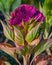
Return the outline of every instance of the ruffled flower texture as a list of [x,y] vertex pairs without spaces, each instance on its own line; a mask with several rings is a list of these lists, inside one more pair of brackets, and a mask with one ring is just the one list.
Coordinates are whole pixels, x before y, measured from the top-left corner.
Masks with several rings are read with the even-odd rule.
[[38,22],[44,21],[44,17],[42,13],[35,8],[34,6],[25,4],[23,4],[21,5],[12,12],[10,16],[10,24],[13,25],[21,25],[22,21],[25,23],[27,22],[32,18],[36,20]]

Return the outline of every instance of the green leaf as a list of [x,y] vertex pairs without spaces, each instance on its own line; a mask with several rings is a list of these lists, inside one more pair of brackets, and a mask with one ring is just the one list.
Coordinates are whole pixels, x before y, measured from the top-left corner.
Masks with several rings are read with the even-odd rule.
[[39,2],[39,11],[43,13],[43,8]]
[[49,34],[49,33],[45,28],[45,31],[43,37],[45,39],[47,39]]
[[10,10],[11,8],[12,10],[12,5],[14,4],[16,0],[6,0],[6,2],[5,6],[6,12],[8,12],[9,14]]
[[44,23],[46,24],[45,27],[44,36],[43,34],[44,39],[47,39],[49,35],[50,31],[50,26],[49,22]]
[[49,23],[49,26],[52,26],[52,16],[50,14],[49,19],[47,23]]
[[3,28],[4,34],[6,37],[7,38],[13,41],[14,41],[14,34],[12,30],[2,21],[1,21]]
[[13,10],[21,4],[21,0],[15,0],[14,4],[13,2],[12,10]]
[[2,12],[5,18],[8,18],[9,16],[11,5],[14,0],[0,0],[0,9]]
[[12,65],[10,63],[5,61],[4,64],[7,65]]
[[20,29],[19,28],[14,26],[14,30],[15,38],[15,42],[20,45],[24,45],[24,40],[23,35]]
[[40,44],[36,46],[33,52],[35,56],[39,55],[41,53],[46,50],[46,49],[51,47],[52,43],[52,39],[51,39],[47,40],[47,41],[48,42],[44,41]]
[[21,54],[24,55],[28,54],[30,50],[30,47],[29,46],[25,46],[27,47],[23,47],[25,48],[21,50]]
[[1,1],[0,4],[0,11],[3,11],[3,7]]
[[5,8],[7,12],[8,11],[10,10],[11,1],[13,0],[6,0]]
[[50,14],[50,13],[52,9],[52,0],[46,0],[48,1],[45,0],[43,6],[43,13],[46,15]]
[[41,23],[38,24],[38,25],[31,29],[32,30],[28,32],[26,36],[25,40],[29,43],[36,37],[37,33],[39,30]]
[[[5,9],[5,7],[7,0],[0,0],[0,2],[2,5],[3,11],[7,11]],[[1,9],[1,5],[0,7]]]

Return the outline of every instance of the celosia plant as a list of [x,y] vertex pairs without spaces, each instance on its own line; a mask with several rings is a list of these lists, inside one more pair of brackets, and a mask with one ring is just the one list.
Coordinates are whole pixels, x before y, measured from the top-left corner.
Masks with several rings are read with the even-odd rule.
[[[7,24],[3,23],[5,22],[0,21],[2,24],[4,32],[4,34],[6,37],[7,38],[12,41],[14,42],[15,46],[14,48],[13,46],[6,43],[0,44],[0,49],[7,53],[8,54],[16,60],[16,63],[17,61],[19,65],[33,65],[34,62],[34,65],[35,65],[34,60],[36,60],[36,57],[42,52],[48,48],[52,45],[52,39],[42,39],[42,33],[44,33],[44,29],[43,31],[44,26],[42,25],[44,25],[45,21],[45,18],[43,14],[37,9],[33,6],[25,4],[23,4],[18,7],[12,12],[11,11],[10,18],[11,19],[7,20]],[[21,64],[17,57],[17,54],[21,55],[23,58],[23,64]],[[47,59],[42,62],[45,64],[46,62],[46,65],[49,63],[47,62],[51,59],[47,60]],[[33,53],[33,57],[30,62],[30,58]],[[39,63],[39,64],[44,65],[40,63]],[[38,65],[37,62],[36,65]],[[43,29],[42,27],[43,26]]]

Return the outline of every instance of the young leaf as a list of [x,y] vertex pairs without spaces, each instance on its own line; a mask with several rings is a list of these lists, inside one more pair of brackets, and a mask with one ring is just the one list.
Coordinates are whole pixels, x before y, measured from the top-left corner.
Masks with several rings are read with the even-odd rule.
[[48,39],[50,40],[47,40],[47,42],[45,42],[42,44],[37,45],[35,49],[34,50],[35,57],[36,56],[38,55],[48,48],[51,47],[52,43],[52,39]]
[[31,46],[35,45],[36,47],[38,45],[41,39],[40,38],[39,36],[37,39],[33,40],[30,44]]
[[4,34],[6,37],[7,38],[13,41],[14,39],[14,34],[12,30],[2,21],[0,21],[3,27],[4,33]]
[[14,30],[15,38],[15,43],[19,45],[24,45],[24,40],[23,35],[19,28],[14,26]]
[[39,31],[39,28],[41,24],[40,22],[36,27],[32,28],[32,30],[27,33],[25,40],[29,43],[35,38],[38,31]]

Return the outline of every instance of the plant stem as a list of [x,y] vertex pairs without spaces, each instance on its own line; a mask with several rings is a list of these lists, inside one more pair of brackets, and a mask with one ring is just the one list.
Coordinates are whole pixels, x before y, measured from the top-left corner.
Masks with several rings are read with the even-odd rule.
[[33,62],[35,57],[37,56],[34,56],[30,63],[30,65],[32,65]]
[[28,65],[27,61],[27,59],[28,61],[27,56],[23,56],[23,62],[24,64],[22,65]]
[[51,52],[49,48],[47,49],[46,50],[47,54],[50,55],[51,55]]
[[17,58],[14,59],[18,62],[19,65],[21,65],[21,64]]

